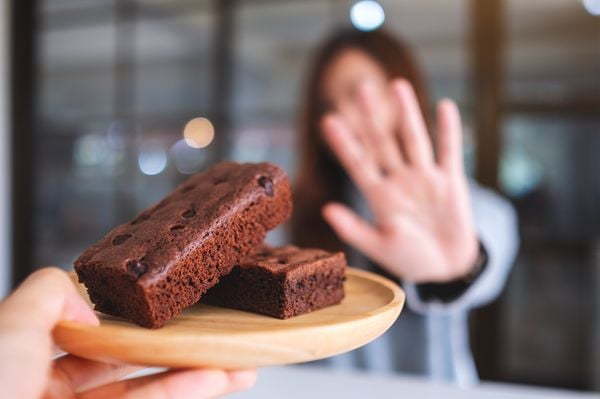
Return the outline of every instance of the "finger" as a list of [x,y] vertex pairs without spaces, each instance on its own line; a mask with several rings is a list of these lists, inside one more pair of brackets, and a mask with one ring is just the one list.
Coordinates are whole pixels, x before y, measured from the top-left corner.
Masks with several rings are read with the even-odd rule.
[[352,133],[339,117],[332,115],[328,115],[323,120],[323,133],[326,141],[346,171],[359,187],[364,191],[380,180],[380,175],[376,165],[373,159],[369,154],[364,152],[358,141],[352,137]]
[[423,115],[415,93],[411,85],[405,80],[399,80],[392,82],[393,89],[398,105],[398,123],[399,127],[398,131],[402,147],[409,163],[418,167],[429,167],[433,162],[433,157],[431,141],[429,137]]
[[438,104],[437,113],[439,138],[438,139],[438,151],[439,163],[442,168],[451,171],[462,172],[464,168],[463,160],[462,139],[462,129],[459,109],[454,102],[448,99],[444,99]]
[[333,229],[340,239],[367,255],[369,255],[376,251],[379,240],[379,236],[377,230],[361,218],[354,212],[344,205],[336,203],[328,203],[323,209],[323,216]]
[[196,399],[209,398],[249,388],[255,383],[256,375],[255,371],[237,371],[227,372],[219,370],[185,370],[162,373],[133,379],[124,380],[85,392],[78,396],[83,399],[110,398],[137,399],[167,399],[176,398],[181,399],[192,398]]
[[345,103],[341,105],[335,114],[344,124],[346,128],[351,135],[359,144],[361,148],[361,152],[368,155],[371,159],[376,159],[376,153],[374,143],[372,139],[368,133],[369,129],[368,123],[366,123],[362,110],[360,108],[360,90],[356,89],[356,104]]
[[0,304],[0,327],[11,327],[20,331],[27,329],[34,329],[42,333],[50,332],[56,323],[61,320],[75,321],[86,324],[99,325],[99,320],[87,303],[83,300],[76,290],[73,284],[65,272],[57,268],[50,268],[41,269],[29,276],[13,294]]
[[360,105],[364,113],[367,123],[368,128],[362,131],[362,134],[368,136],[363,139],[372,143],[377,161],[382,171],[388,172],[398,169],[402,164],[402,159],[398,144],[389,126],[385,126],[386,121],[385,116],[385,105],[378,101],[374,91],[374,87],[370,85],[364,85],[359,89],[360,99]]
[[55,390],[60,391],[68,389],[74,392],[78,392],[88,390],[95,387],[116,381],[142,368],[143,367],[124,364],[113,364],[93,361],[81,358],[71,355],[66,355],[54,361],[53,368],[51,374],[51,384]]

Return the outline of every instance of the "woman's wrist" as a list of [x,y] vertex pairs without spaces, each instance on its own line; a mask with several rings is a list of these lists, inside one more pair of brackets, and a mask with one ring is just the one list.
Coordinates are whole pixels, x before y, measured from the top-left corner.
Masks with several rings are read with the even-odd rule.
[[487,263],[488,257],[487,252],[485,248],[481,242],[477,238],[477,250],[475,258],[470,262],[470,266],[467,273],[466,273],[457,279],[469,283],[474,281],[482,272],[484,268]]
[[468,245],[462,251],[463,255],[462,260],[458,261],[454,266],[452,275],[444,281],[437,281],[441,283],[471,278],[477,271],[480,261],[480,257],[482,253],[480,241],[474,233],[472,237],[468,242]]
[[469,269],[468,273],[463,275],[456,279],[447,282],[437,283],[427,283],[417,284],[416,287],[420,297],[424,301],[438,300],[444,302],[450,302],[456,299],[465,293],[468,289],[483,273],[488,263],[488,255],[486,250],[482,243],[478,239],[478,250],[476,258]]

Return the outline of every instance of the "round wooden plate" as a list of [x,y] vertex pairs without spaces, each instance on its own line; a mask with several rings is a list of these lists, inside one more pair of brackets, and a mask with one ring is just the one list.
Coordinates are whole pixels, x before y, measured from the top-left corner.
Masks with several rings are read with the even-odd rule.
[[[234,310],[199,304],[192,306],[181,315],[167,322],[162,328],[153,330],[144,328],[123,320],[98,313],[101,322],[100,326],[88,326],[72,322],[61,322],[54,330],[55,342],[65,351],[81,357],[96,360],[162,367],[211,367],[229,369],[250,368],[303,362],[320,359],[352,350],[368,343],[386,331],[398,317],[404,302],[404,293],[396,284],[378,275],[349,267],[345,284],[346,296],[341,304],[285,320]],[[85,288],[76,283],[82,295],[87,299]]]

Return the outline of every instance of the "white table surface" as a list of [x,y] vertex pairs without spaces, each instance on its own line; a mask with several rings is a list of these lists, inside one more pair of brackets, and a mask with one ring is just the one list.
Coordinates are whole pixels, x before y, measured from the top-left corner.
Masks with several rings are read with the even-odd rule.
[[423,378],[404,376],[387,376],[370,374],[342,372],[311,367],[288,366],[260,369],[257,385],[248,391],[231,395],[227,398],[246,399],[258,398],[263,399],[275,398],[279,399],[338,398],[348,399],[359,398],[407,398],[428,399],[432,398],[453,399],[469,399],[473,398],[490,399],[559,399],[600,398],[600,393],[588,393],[509,384],[483,382],[474,388],[463,389],[447,384],[429,381]]

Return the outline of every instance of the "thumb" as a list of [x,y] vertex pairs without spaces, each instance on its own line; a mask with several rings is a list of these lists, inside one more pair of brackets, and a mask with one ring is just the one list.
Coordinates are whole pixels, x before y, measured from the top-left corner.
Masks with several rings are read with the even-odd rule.
[[339,203],[328,203],[323,207],[322,212],[324,218],[341,240],[354,247],[368,256],[372,256],[372,254],[377,253],[380,239],[377,230],[348,207]]
[[99,321],[94,312],[78,293],[70,279],[65,272],[57,268],[44,268],[32,274],[5,300],[0,305],[0,329],[33,329],[39,332],[50,332],[58,321],[64,320],[75,321],[87,324],[97,325]]
[[46,268],[33,273],[10,296],[0,303],[0,358],[4,360],[0,365],[0,384],[6,397],[33,398],[40,397],[47,382],[52,353],[51,329],[61,320],[70,320],[93,325],[100,323],[95,314],[79,295],[66,273],[56,268]]

